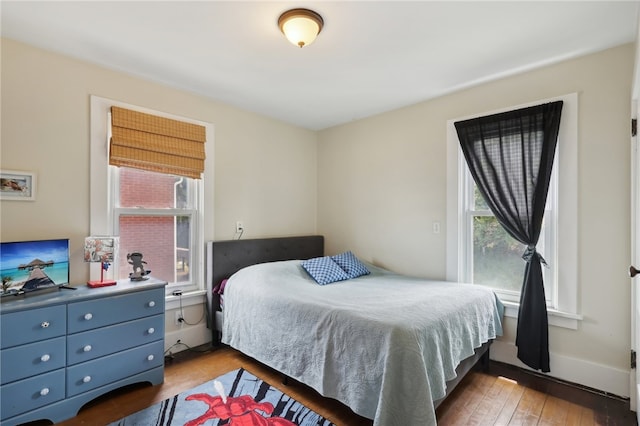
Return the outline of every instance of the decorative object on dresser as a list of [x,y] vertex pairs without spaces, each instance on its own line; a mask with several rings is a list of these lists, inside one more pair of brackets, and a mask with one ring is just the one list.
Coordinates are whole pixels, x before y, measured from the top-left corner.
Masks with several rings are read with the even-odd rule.
[[88,402],[115,389],[134,383],[148,382],[156,386],[164,381],[164,326],[166,282],[152,279],[142,283],[132,283],[127,280],[120,281],[117,286],[97,288],[78,287],[77,291],[37,294],[3,303],[0,318],[0,425],[9,426],[45,419],[56,423],[75,416],[82,406]]
[[334,426],[330,421],[245,370],[240,368],[152,406],[110,424],[109,426],[126,426],[153,425],[157,426],[192,425],[228,425],[316,426]]
[[51,239],[45,240],[6,242],[0,243],[0,274],[2,278],[2,290],[1,294],[3,302],[13,298],[3,296],[19,296],[34,292],[54,291],[69,284],[70,269],[69,264],[69,239]]
[[84,262],[101,262],[100,275],[100,280],[87,281],[87,285],[91,288],[115,285],[117,281],[110,279],[104,280],[104,272],[108,270],[110,264],[114,261],[117,242],[117,238],[113,237],[85,237],[84,252]]
[[133,271],[129,276],[132,281],[139,281],[146,280],[150,277],[146,276],[152,271],[146,270],[144,266],[147,262],[142,260],[144,254],[137,252],[127,254],[127,259],[129,264],[132,265]]

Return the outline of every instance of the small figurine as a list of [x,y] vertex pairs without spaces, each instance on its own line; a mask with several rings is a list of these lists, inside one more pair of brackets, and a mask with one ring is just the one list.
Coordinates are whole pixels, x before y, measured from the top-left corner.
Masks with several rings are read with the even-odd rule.
[[127,254],[127,259],[129,264],[131,264],[133,268],[133,272],[128,275],[132,281],[139,281],[146,280],[150,277],[147,276],[151,271],[144,268],[143,264],[145,264],[148,262],[142,260],[143,258],[142,253],[136,252]]

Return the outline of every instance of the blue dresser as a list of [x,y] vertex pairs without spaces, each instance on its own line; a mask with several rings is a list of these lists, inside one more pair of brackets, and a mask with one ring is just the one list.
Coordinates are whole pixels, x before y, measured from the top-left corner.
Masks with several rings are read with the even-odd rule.
[[138,382],[149,382],[154,385],[162,383],[164,379],[164,344],[165,282],[150,279],[144,282],[119,281],[115,286],[96,288],[81,286],[74,290],[62,289],[42,294],[4,298],[0,306],[0,424],[10,426],[41,419],[47,419],[56,423],[75,416],[84,404],[114,389]]

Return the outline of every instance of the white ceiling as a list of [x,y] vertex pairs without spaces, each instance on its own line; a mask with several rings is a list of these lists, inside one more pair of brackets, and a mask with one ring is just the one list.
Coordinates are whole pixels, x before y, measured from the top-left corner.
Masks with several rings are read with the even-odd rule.
[[[71,1],[2,1],[0,5],[2,36],[168,85],[306,128],[317,130],[419,102],[470,86],[559,61],[635,41],[637,32],[639,1],[407,1],[194,1]],[[283,11],[296,7],[310,8],[323,15],[325,26],[315,43],[301,49],[289,43],[279,30],[276,20]]]

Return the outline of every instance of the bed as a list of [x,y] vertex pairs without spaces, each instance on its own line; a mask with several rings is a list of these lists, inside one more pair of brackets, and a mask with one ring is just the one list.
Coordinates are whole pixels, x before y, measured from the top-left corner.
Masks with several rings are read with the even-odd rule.
[[436,424],[435,408],[479,359],[487,361],[489,343],[503,332],[501,323],[503,308],[493,292],[481,286],[429,280],[403,276],[366,263],[369,274],[320,286],[302,266],[302,259],[324,257],[323,240],[320,236],[212,242],[208,245],[211,262],[210,285],[215,286],[226,279],[222,327],[222,342],[300,382],[307,384],[324,396],[341,401],[359,415],[372,419],[375,426]]

